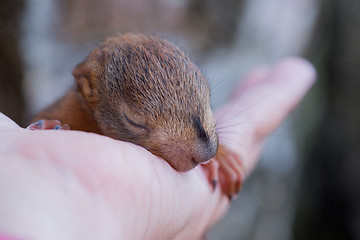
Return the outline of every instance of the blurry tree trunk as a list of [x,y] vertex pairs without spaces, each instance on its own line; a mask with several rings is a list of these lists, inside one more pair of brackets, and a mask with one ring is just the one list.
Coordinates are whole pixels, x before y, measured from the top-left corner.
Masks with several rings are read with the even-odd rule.
[[324,113],[313,149],[307,160],[303,178],[303,186],[300,195],[298,212],[295,224],[294,239],[298,240],[305,239],[329,240],[360,239],[360,13],[360,0],[324,0],[323,5],[323,20],[319,29],[324,29],[317,32],[318,36],[314,39],[316,43],[312,53],[314,57],[322,56],[319,68],[319,80],[324,82],[319,84],[325,87],[326,104],[324,108]]
[[24,98],[22,90],[23,69],[21,56],[19,48],[20,25],[21,21],[21,13],[23,9],[23,0],[1,0],[0,3],[0,112],[2,112],[14,120],[18,123],[22,123],[24,114]]

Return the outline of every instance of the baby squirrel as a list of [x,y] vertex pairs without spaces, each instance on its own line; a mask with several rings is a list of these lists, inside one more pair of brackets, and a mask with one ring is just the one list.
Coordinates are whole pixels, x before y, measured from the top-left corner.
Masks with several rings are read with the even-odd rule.
[[141,146],[158,156],[164,159],[177,171],[188,171],[201,163],[205,163],[217,154],[215,159],[204,165],[207,169],[210,180],[215,186],[219,176],[222,190],[230,197],[236,194],[239,190],[244,177],[241,162],[237,156],[223,146],[218,147],[218,139],[213,115],[210,105],[210,90],[208,82],[196,65],[192,63],[188,56],[176,46],[161,38],[139,34],[126,34],[110,38],[90,53],[88,57],[74,68],[73,73],[76,82],[76,86],[69,90],[66,95],[39,113],[28,129],[70,129],[98,133],[119,140],[130,142]]

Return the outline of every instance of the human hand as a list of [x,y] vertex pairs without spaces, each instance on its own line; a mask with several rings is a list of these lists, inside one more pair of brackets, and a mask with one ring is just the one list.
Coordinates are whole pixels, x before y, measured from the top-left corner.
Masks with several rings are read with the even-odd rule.
[[[117,141],[106,137],[90,133],[71,131],[29,131],[21,128],[1,114],[0,122],[0,232],[21,239],[199,239],[207,229],[222,217],[230,203],[217,187],[214,192],[200,166],[186,173],[175,172],[167,163],[142,148],[129,143]],[[315,71],[306,61],[291,58],[283,61],[273,67],[257,69],[245,78],[246,87],[239,87],[227,105],[216,113],[221,143],[238,153],[243,160],[246,171],[249,175],[255,165],[262,148],[264,138],[275,129],[289,112],[300,100],[314,81]]]

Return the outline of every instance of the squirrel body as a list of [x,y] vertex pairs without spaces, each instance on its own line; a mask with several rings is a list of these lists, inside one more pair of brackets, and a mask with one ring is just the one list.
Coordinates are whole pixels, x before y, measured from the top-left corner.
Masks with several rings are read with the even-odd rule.
[[76,83],[62,98],[39,113],[33,121],[57,119],[70,126],[72,130],[78,130],[97,133],[111,137],[115,139],[134,143],[143,147],[158,156],[166,160],[175,170],[184,171],[190,170],[199,164],[209,160],[216,154],[218,146],[218,138],[215,127],[215,123],[210,105],[210,90],[208,82],[196,65],[192,63],[188,56],[176,46],[161,38],[139,34],[127,34],[110,38],[90,53],[88,57],[74,68],[73,73]]

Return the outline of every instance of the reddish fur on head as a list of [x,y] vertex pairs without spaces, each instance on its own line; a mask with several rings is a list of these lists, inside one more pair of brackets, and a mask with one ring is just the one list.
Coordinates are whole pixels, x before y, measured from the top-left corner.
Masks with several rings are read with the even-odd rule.
[[195,167],[198,163],[206,161],[215,155],[218,145],[218,141],[212,112],[210,106],[210,92],[208,83],[202,73],[190,60],[186,54],[164,39],[137,34],[128,34],[108,39],[97,49],[91,52],[87,58],[74,69],[73,74],[77,82],[78,90],[86,100],[102,133],[113,138],[134,143],[143,147],[163,158],[174,168],[179,171],[186,171]]

